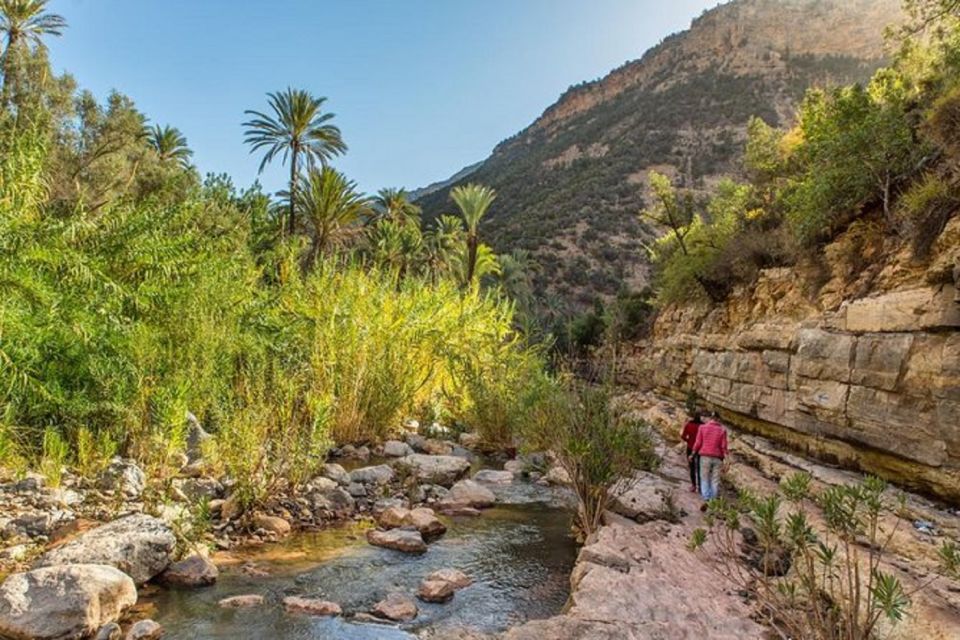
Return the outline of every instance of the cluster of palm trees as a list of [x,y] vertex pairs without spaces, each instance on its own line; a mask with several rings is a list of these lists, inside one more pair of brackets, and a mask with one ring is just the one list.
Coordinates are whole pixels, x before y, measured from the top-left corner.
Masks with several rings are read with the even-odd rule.
[[383,189],[371,199],[358,192],[356,184],[330,165],[330,161],[347,151],[340,129],[331,122],[335,115],[324,111],[325,98],[313,96],[305,90],[288,88],[284,91],[268,94],[268,113],[248,109],[249,120],[245,122],[245,141],[253,152],[263,152],[259,172],[276,159],[290,167],[288,189],[279,193],[285,203],[287,218],[284,232],[291,235],[302,231],[309,237],[310,245],[304,262],[309,268],[323,254],[357,240],[376,261],[396,270],[400,277],[415,271],[432,276],[453,274],[466,284],[499,270],[498,262],[490,248],[480,242],[478,230],[480,222],[496,197],[494,190],[481,185],[461,185],[451,190],[451,198],[460,210],[460,217],[441,215],[426,232],[421,228],[419,207],[411,201],[403,189]]
[[0,109],[9,109],[18,91],[23,59],[32,50],[42,50],[46,48],[42,38],[49,35],[60,36],[66,26],[66,21],[62,16],[45,11],[48,0],[0,0],[0,35],[5,40],[1,66],[3,74],[3,83],[0,87]]

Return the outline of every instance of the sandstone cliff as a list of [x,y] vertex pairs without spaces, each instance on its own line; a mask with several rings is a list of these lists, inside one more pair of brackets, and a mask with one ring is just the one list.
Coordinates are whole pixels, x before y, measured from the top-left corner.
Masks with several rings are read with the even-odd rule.
[[658,318],[651,339],[637,346],[626,364],[626,379],[638,385],[651,385],[678,398],[691,391],[719,410],[732,424],[792,446],[808,454],[886,477],[904,486],[954,500],[960,499],[960,294],[955,279],[960,260],[960,218],[955,216],[939,239],[930,260],[918,265],[897,239],[884,235],[881,226],[864,221],[853,226],[827,248],[822,265],[764,271],[755,285],[736,292],[723,306],[668,308]]

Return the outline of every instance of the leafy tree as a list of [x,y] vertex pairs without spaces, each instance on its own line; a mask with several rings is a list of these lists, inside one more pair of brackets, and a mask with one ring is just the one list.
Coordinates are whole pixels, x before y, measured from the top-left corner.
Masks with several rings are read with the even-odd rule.
[[193,152],[189,149],[186,139],[178,129],[168,126],[155,125],[149,132],[148,140],[151,147],[155,150],[161,161],[166,162],[173,161],[185,168],[189,165]]
[[376,262],[396,272],[398,281],[414,270],[421,260],[424,239],[418,225],[392,219],[382,219],[371,228],[368,239],[373,257]]
[[266,150],[258,169],[260,173],[278,155],[283,164],[290,160],[288,233],[293,234],[295,230],[296,195],[301,155],[306,162],[308,168],[312,169],[318,164],[325,166],[330,159],[345,152],[347,148],[342,139],[340,129],[329,122],[335,116],[331,113],[324,113],[322,108],[326,98],[313,96],[307,91],[288,88],[283,92],[269,93],[267,98],[272,114],[251,110],[244,111],[253,118],[243,124],[245,130],[245,142],[251,146],[251,153]]
[[3,84],[0,90],[0,106],[5,109],[9,108],[12,96],[17,94],[17,79],[20,71],[18,67],[25,50],[32,48],[45,49],[42,37],[50,35],[57,36],[61,35],[66,26],[66,21],[62,16],[46,11],[47,0],[0,0],[0,33],[5,39],[2,67],[3,73]]
[[473,281],[476,274],[478,259],[479,236],[478,231],[479,224],[496,197],[496,192],[488,187],[476,184],[468,184],[453,188],[449,194],[460,210],[466,229],[466,250],[464,276],[464,282],[468,285]]
[[329,166],[324,166],[320,170],[315,169],[300,177],[294,200],[297,210],[306,226],[311,240],[310,247],[305,263],[308,267],[314,265],[321,254],[344,241],[358,221],[369,212],[369,202],[366,197],[357,192],[355,182],[349,180],[341,173]]

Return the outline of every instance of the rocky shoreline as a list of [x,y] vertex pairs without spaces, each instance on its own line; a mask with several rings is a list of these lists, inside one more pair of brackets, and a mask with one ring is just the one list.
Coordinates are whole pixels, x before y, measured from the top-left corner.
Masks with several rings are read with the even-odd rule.
[[[0,555],[7,578],[0,590],[0,636],[14,638],[150,638],[162,635],[162,628],[136,611],[137,588],[198,588],[216,583],[221,553],[278,541],[296,531],[313,531],[354,521],[365,527],[368,543],[407,553],[422,553],[447,530],[437,515],[478,516],[497,501],[491,487],[511,483],[521,475],[546,485],[560,473],[542,474],[546,459],[538,455],[527,461],[506,461],[504,470],[483,469],[468,477],[478,458],[478,438],[463,433],[458,442],[428,438],[410,432],[403,441],[390,441],[374,448],[346,446],[333,452],[332,460],[307,484],[274,497],[256,511],[241,514],[229,479],[205,476],[202,458],[188,459],[179,476],[168,481],[162,494],[149,484],[145,474],[133,461],[116,458],[94,482],[64,473],[60,487],[48,487],[43,477],[35,474],[0,486],[4,499],[0,512],[0,525],[5,547]],[[452,567],[426,577],[416,594],[391,596],[355,619],[402,622],[417,616],[414,597],[425,602],[446,602],[472,580]],[[342,614],[339,604],[293,595],[282,602],[289,613],[325,616]],[[262,605],[262,595],[229,597],[220,605],[231,609]],[[190,508],[201,502],[208,521],[202,532]]]

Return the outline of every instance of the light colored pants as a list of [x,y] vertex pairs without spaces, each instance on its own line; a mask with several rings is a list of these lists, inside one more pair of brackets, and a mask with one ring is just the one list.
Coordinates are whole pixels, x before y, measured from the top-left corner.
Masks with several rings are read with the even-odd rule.
[[723,460],[715,457],[700,455],[700,475],[701,495],[704,500],[710,500],[718,495],[719,489],[720,471]]

